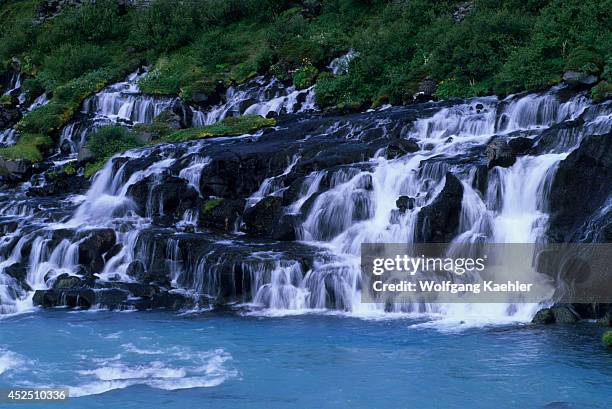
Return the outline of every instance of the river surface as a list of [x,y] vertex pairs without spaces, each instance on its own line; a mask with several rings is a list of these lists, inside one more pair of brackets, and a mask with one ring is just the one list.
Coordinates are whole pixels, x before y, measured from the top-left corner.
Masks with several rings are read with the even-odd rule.
[[[591,323],[568,326],[540,327],[528,325],[505,325],[463,328],[459,325],[443,325],[424,317],[359,318],[338,314],[312,314],[278,317],[215,313],[177,314],[161,312],[87,312],[56,309],[6,318],[0,321],[0,387],[69,387],[70,400],[57,406],[64,408],[233,408],[352,408],[609,408],[612,385],[612,353],[600,343],[602,329]],[[49,407],[41,405],[27,405],[28,408]]]

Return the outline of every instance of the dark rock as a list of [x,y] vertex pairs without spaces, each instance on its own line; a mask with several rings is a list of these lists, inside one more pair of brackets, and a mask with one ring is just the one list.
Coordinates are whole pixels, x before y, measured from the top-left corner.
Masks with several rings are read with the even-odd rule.
[[286,214],[281,216],[277,223],[274,226],[272,234],[272,238],[275,240],[287,241],[291,241],[296,240],[296,229],[300,227],[301,222],[301,218],[297,215],[292,215]]
[[5,105],[0,103],[0,130],[8,129],[14,126],[21,118],[21,114],[19,110],[16,105],[16,100],[14,105]]
[[36,290],[33,297],[33,301],[34,305],[38,305],[47,308],[62,306],[73,308],[83,308],[87,309],[96,304],[96,296],[94,290],[90,289],[51,289],[49,290]]
[[241,199],[209,199],[214,201],[214,205],[207,206],[208,202],[204,202],[203,209],[200,213],[199,225],[207,228],[229,232],[234,230],[238,220],[240,219],[245,205],[245,201]]
[[194,304],[194,300],[191,298],[179,293],[169,292],[163,292],[154,295],[151,300],[151,308],[156,309],[161,308],[171,310],[177,310],[193,308]]
[[67,289],[82,288],[86,286],[85,281],[79,277],[71,275],[65,273],[57,277],[52,287],[54,289]]
[[488,167],[492,168],[496,166],[505,167],[509,167],[513,165],[516,161],[516,157],[511,148],[507,142],[504,138],[495,138],[488,144],[485,150],[486,155],[488,160]]
[[420,82],[418,88],[418,92],[421,93],[426,96],[430,97],[434,95],[436,90],[437,86],[436,82],[432,79],[430,78],[426,78]]
[[95,300],[96,304],[102,307],[113,309],[119,309],[124,303],[127,299],[128,295],[128,292],[120,289],[114,288],[108,289],[99,289],[95,290]]
[[532,320],[532,323],[537,324],[551,324],[555,323],[555,317],[551,309],[549,308],[545,308],[538,311]]
[[110,250],[115,245],[116,241],[114,229],[108,228],[106,229],[97,229],[86,232],[86,236],[79,244],[79,251],[78,262],[86,268],[91,273],[97,273],[101,271],[104,265],[103,254]]
[[243,217],[244,227],[244,231],[252,236],[261,237],[269,237],[271,236],[280,217],[282,210],[282,199],[274,196],[269,196],[264,198],[254,205],[245,210]]
[[534,140],[530,138],[524,137],[515,137],[517,138],[512,138],[508,140],[508,145],[514,155],[521,155],[526,154],[529,149],[534,145]]
[[415,204],[415,200],[413,197],[405,196],[400,196],[396,201],[396,205],[401,213],[405,213],[407,209],[408,210],[412,210],[413,209]]
[[[194,208],[198,205],[199,194],[185,179],[170,175],[166,174],[157,177],[153,176],[145,178],[129,187],[128,194],[136,204],[139,214],[145,216],[160,217],[167,216],[174,220],[182,218],[186,210]],[[152,208],[146,208],[150,204]]]
[[403,138],[394,140],[387,146],[387,158],[392,159],[397,157],[402,156],[408,153],[412,153],[420,150],[418,143],[415,139],[404,139]]
[[449,243],[457,233],[459,225],[463,194],[463,186],[459,180],[450,173],[446,174],[444,187],[432,203],[422,208],[419,213],[417,218],[416,241],[424,243]]
[[[605,226],[588,226],[591,216],[607,202],[610,192],[610,186],[612,186],[612,134],[605,135],[595,135],[585,138],[577,149],[572,152],[566,159],[560,162],[552,182],[549,199],[550,212],[549,227],[549,235],[555,242],[570,242],[587,234],[588,230],[599,229],[599,232],[605,231]],[[601,218],[603,223],[609,219]]]
[[11,180],[23,180],[28,179],[32,172],[32,163],[29,161],[21,159],[17,160],[10,160],[0,157],[0,174],[7,174]]
[[27,275],[27,270],[26,266],[19,263],[14,263],[4,268],[3,273],[7,274],[12,277],[16,279],[19,283],[25,283]]
[[146,268],[143,262],[139,260],[133,260],[128,266],[126,270],[126,274],[131,277],[132,277],[141,281],[145,281],[146,277]]
[[488,167],[485,165],[478,165],[476,169],[475,175],[472,183],[472,187],[479,191],[483,196],[486,195],[488,182]]

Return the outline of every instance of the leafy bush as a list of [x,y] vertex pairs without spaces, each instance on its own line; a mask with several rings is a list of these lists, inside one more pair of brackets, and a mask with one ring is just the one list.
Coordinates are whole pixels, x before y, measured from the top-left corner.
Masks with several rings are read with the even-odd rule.
[[599,53],[592,48],[582,47],[578,47],[570,52],[565,65],[565,70],[569,70],[583,72],[589,74],[600,74],[604,64],[603,59]]
[[86,146],[90,151],[95,159],[109,158],[115,154],[137,147],[141,145],[136,139],[131,130],[121,126],[115,125],[110,125],[99,128],[90,135]]
[[315,82],[318,71],[308,60],[306,60],[304,66],[299,69],[294,73],[293,78],[293,84],[296,88],[301,89],[306,88],[310,86]]

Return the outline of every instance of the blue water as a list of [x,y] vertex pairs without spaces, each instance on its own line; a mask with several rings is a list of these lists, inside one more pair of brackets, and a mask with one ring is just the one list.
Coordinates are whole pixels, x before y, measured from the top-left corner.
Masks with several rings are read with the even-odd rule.
[[[612,389],[612,353],[599,342],[603,329],[592,324],[564,327],[503,326],[450,331],[418,326],[412,319],[368,320],[329,315],[308,315],[278,318],[204,314],[183,316],[165,313],[69,312],[57,309],[0,320],[0,387],[18,386],[69,387],[72,395],[80,395],[54,408],[233,408],[368,408],[609,408]],[[4,405],[10,407],[44,407],[40,405]]]

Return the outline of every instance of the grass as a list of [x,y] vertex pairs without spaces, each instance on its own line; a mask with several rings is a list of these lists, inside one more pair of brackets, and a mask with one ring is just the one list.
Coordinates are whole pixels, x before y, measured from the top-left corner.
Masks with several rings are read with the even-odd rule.
[[16,144],[5,148],[0,148],[0,156],[9,160],[26,160],[32,162],[37,162],[42,160],[45,152],[53,147],[53,142],[50,137],[38,134],[24,134],[19,139]]
[[248,115],[239,117],[230,117],[206,127],[185,129],[168,134],[169,129],[156,122],[152,125],[141,126],[130,129],[117,125],[111,125],[100,128],[91,135],[86,145],[93,155],[92,161],[86,165],[84,175],[89,178],[102,168],[110,158],[116,154],[145,145],[137,137],[137,132],[154,132],[150,129],[159,130],[158,135],[162,136],[150,142],[150,144],[171,143],[182,142],[197,139],[226,136],[236,136],[254,132],[264,127],[276,125],[276,120]]

